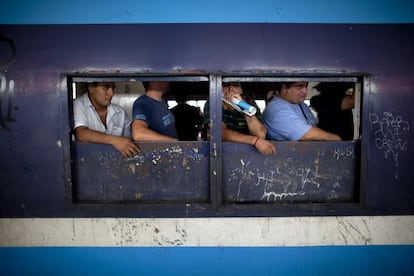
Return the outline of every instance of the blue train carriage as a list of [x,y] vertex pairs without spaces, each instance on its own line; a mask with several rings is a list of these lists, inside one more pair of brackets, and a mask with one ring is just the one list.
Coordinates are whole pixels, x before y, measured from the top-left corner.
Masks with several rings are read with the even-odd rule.
[[[412,274],[414,270],[411,260],[414,250],[414,200],[413,171],[410,167],[413,154],[413,70],[414,24],[126,24],[116,25],[1,25],[0,162],[0,219],[2,272],[13,274],[30,273],[171,273],[208,274],[219,273],[242,274],[246,273],[271,274],[345,273]],[[309,82],[309,97],[315,93],[313,87],[319,83],[332,82],[351,84],[356,94],[356,104],[353,110],[354,136],[350,140],[338,142],[275,142],[277,156],[262,156],[252,146],[221,141],[221,84],[227,82],[240,82],[244,90],[254,94],[260,107],[264,107],[267,93],[280,81],[299,81]],[[138,142],[141,152],[133,158],[125,159],[112,146],[77,142],[73,137],[73,99],[82,95],[85,83],[96,81],[115,81],[117,86],[116,102],[131,112],[132,102],[143,93],[141,82],[149,80],[170,81],[173,92],[184,93],[200,107],[209,99],[211,119],[210,140],[182,141],[171,143]],[[174,102],[171,94],[167,100]]]

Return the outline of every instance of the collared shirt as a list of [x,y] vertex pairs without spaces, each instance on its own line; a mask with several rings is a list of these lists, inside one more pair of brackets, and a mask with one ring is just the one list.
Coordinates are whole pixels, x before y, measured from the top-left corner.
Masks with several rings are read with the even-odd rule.
[[101,120],[90,100],[87,92],[84,95],[74,100],[74,128],[82,126],[88,127],[89,129],[101,132],[108,134],[119,136],[131,137],[131,121],[128,116],[124,109],[117,105],[112,103],[107,107],[106,128]]
[[267,128],[267,138],[271,140],[287,141],[298,141],[304,134],[310,130],[310,128],[316,125],[317,121],[307,105],[303,103],[299,104],[293,104],[279,97],[275,97],[266,107],[263,116],[264,121]]

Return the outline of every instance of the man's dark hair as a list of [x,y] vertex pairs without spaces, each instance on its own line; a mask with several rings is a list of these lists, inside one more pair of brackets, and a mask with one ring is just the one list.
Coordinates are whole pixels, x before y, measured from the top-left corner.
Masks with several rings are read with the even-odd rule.
[[148,81],[142,81],[142,83],[146,91],[148,89],[150,82]]
[[284,84],[287,88],[288,88],[295,83],[297,82],[278,82],[280,83],[276,83],[274,91],[275,89],[278,92],[280,92]]
[[175,96],[175,100],[178,102],[186,102],[187,100],[187,94],[185,93],[176,93]]

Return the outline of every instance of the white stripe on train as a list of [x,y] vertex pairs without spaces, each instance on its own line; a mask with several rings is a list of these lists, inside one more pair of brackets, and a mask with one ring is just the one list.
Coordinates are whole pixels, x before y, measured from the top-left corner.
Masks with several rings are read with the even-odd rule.
[[0,219],[0,246],[5,247],[36,246],[202,246],[317,246],[340,245],[379,245],[414,244],[414,216],[342,216],[338,217],[293,217],[259,218],[115,218],[36,218],[32,219],[16,218],[6,218]]

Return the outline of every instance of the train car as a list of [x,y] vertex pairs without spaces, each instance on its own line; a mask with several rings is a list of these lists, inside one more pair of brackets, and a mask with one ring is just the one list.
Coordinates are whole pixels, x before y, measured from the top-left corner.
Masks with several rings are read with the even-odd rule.
[[[137,23],[129,21],[128,8],[114,9],[115,22],[105,17],[104,22],[28,22],[0,21],[0,252],[2,275],[67,275],[77,273],[91,275],[206,275],[219,274],[242,275],[323,275],[344,274],[413,275],[414,245],[414,170],[410,169],[413,160],[414,98],[414,15],[402,22],[372,22],[372,18],[345,22],[273,22],[267,21],[245,22],[233,14],[230,21],[154,22],[151,16]],[[332,83],[349,84],[355,96],[355,105],[352,111],[353,133],[352,138],[341,141],[284,142],[272,141],[277,151],[275,156],[262,155],[251,145],[222,141],[222,84],[239,81],[245,94],[253,95],[260,112],[265,109],[267,97],[283,81],[305,81],[308,85],[308,100],[318,93],[315,89],[319,84]],[[144,81],[169,81],[172,89],[165,100],[172,108],[177,94],[183,94],[202,110],[209,100],[210,124],[208,140],[201,134],[193,141],[161,142],[135,142],[141,149],[138,155],[126,159],[110,145],[80,142],[75,139],[73,125],[73,100],[85,93],[85,85],[92,82],[116,82],[116,94],[113,101],[131,113],[132,103],[143,94]],[[276,4],[265,1],[248,7],[272,7],[272,13],[282,14],[289,8],[299,8],[293,4]],[[222,6],[213,1],[206,9],[224,16],[227,9],[240,10],[236,3]],[[391,8],[401,13],[412,10],[412,4],[397,2]],[[190,10],[200,15],[201,4],[188,4]],[[85,5],[85,10],[92,11],[94,5]]]

